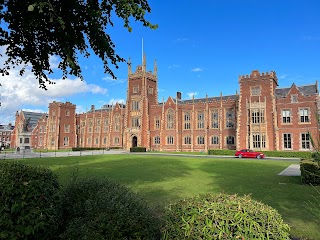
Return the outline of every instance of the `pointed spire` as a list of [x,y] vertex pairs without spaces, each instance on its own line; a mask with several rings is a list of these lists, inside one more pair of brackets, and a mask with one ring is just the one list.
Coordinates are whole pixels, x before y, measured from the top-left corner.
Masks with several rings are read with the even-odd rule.
[[130,57],[129,57],[128,61],[127,65],[128,63],[128,75],[132,74],[131,61]]
[[157,63],[155,58],[154,63],[154,74],[157,78]]
[[143,57],[143,64],[142,62],[143,67],[143,71],[146,72],[146,56],[144,52]]

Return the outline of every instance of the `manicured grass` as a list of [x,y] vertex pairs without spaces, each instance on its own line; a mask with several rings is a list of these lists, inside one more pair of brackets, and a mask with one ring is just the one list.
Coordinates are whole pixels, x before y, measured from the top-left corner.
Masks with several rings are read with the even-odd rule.
[[277,174],[293,163],[298,163],[297,161],[242,159],[230,158],[210,158],[152,155],[146,156],[133,154],[129,155],[120,155],[97,155],[81,157],[70,157],[31,159],[18,160],[28,163],[50,167],[59,177],[62,183],[67,182],[73,170],[77,169],[80,175],[93,175],[99,177],[105,176],[119,181],[145,196],[150,203],[157,204],[164,206],[172,201],[200,193],[215,192],[236,193],[240,195],[250,194],[253,199],[258,200],[273,207],[278,210],[285,220],[291,227],[291,235],[297,237],[304,237],[304,239],[320,239],[319,220],[310,213],[303,205],[305,201],[312,200],[318,193],[310,186],[302,185],[299,177],[292,177],[278,176]]

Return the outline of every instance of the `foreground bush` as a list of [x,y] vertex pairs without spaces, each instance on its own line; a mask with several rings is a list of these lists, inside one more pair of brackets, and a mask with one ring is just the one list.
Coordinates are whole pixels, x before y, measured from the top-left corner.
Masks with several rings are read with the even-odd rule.
[[167,219],[164,230],[164,239],[254,239],[289,239],[289,226],[283,222],[282,218],[276,210],[259,202],[253,200],[248,196],[240,197],[235,195],[217,194],[206,194],[179,201],[169,206],[167,210]]
[[49,239],[55,232],[57,224],[57,210],[56,206],[57,200],[57,194],[59,187],[57,176],[53,174],[50,170],[42,167],[30,166],[14,162],[0,163],[0,239]]
[[63,239],[160,239],[160,222],[156,215],[156,212],[150,208],[144,200],[124,186],[106,179],[86,178],[73,180],[63,189],[61,194],[62,206],[62,223],[60,231],[61,233],[60,238]]
[[306,184],[320,185],[320,168],[319,163],[312,159],[305,160],[302,160],[300,163],[301,177],[302,182]]

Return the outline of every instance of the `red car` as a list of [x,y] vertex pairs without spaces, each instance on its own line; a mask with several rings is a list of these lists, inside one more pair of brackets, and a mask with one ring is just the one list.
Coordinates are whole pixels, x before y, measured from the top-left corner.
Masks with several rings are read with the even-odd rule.
[[235,154],[235,156],[240,158],[245,157],[252,158],[256,158],[258,159],[266,157],[264,156],[266,155],[260,152],[256,152],[252,150],[248,149],[243,149],[238,151]]

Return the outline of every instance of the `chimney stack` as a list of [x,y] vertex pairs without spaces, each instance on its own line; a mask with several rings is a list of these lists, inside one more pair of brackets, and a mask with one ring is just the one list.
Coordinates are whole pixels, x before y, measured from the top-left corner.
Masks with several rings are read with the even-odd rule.
[[177,100],[181,100],[181,92],[177,92],[177,98],[176,96]]

